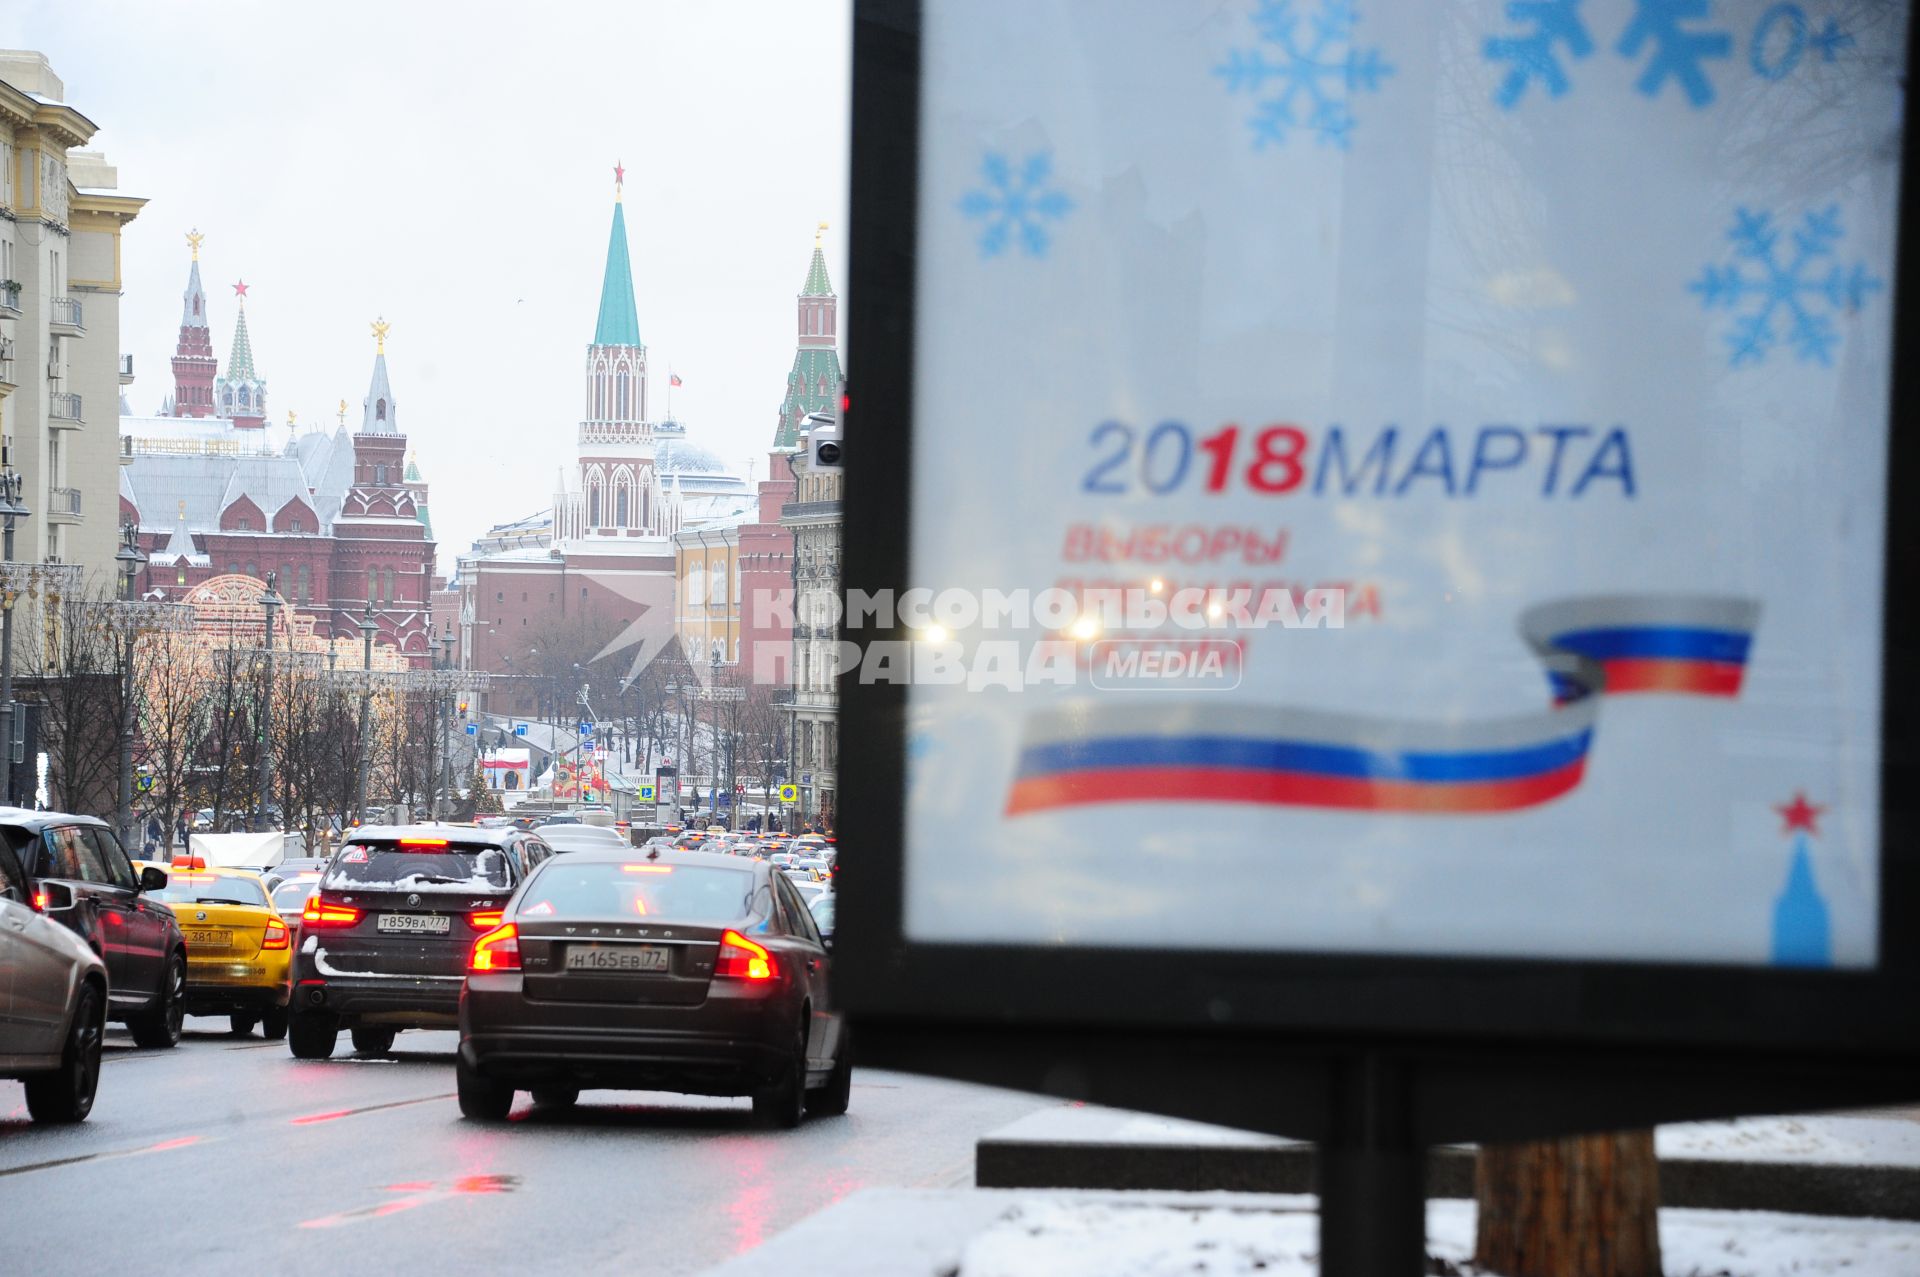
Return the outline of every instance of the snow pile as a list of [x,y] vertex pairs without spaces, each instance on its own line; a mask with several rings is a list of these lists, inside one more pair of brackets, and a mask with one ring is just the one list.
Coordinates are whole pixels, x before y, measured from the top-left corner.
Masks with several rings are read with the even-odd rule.
[[1657,1129],[1656,1140],[1659,1157],[1859,1165],[1920,1165],[1920,1122],[1880,1117],[1802,1116],[1749,1118],[1664,1126]]
[[[1154,1194],[1152,1200],[1022,1194],[990,1225],[965,1242],[956,1277],[1314,1277],[1318,1272],[1318,1225],[1312,1198],[1246,1198],[1247,1205],[1176,1204],[1177,1194]],[[1759,1213],[1669,1209],[1660,1212],[1664,1268],[1676,1277],[1815,1277],[1913,1277],[1920,1272],[1920,1224]],[[1474,1205],[1463,1201],[1433,1201],[1428,1209],[1429,1250],[1464,1276],[1483,1273],[1470,1264],[1474,1234]]]

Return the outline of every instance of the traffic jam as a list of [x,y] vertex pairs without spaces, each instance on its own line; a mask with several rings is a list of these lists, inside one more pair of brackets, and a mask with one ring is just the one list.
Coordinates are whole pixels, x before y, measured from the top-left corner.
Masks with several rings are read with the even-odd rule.
[[325,1061],[347,1044],[360,1059],[391,1056],[398,1035],[411,1030],[458,1030],[454,1067],[458,1113],[468,1121],[501,1122],[524,1091],[537,1106],[573,1107],[584,1089],[749,1097],[757,1120],[776,1129],[848,1110],[852,1054],[831,981],[837,847],[828,836],[667,829],[638,845],[622,831],[569,819],[523,829],[518,823],[367,825],[349,831],[329,857],[227,866],[184,852],[165,862],[129,858],[110,826],[90,816],[0,808],[0,986],[0,1077],[22,1081],[28,1114],[38,1123],[83,1122],[94,1105],[109,1026],[123,1026],[135,1049],[169,1050],[180,1044],[187,1017],[221,1017],[232,1036],[285,1040],[292,1060]]

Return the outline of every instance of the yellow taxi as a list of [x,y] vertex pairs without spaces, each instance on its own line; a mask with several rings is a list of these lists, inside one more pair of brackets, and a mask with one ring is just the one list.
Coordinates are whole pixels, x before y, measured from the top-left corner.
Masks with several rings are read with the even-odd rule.
[[169,874],[166,888],[146,893],[146,898],[167,906],[175,915],[187,942],[187,961],[184,1010],[191,1015],[228,1015],[235,1035],[248,1035],[260,1024],[267,1039],[280,1039],[287,1033],[292,944],[291,931],[276,910],[260,875],[246,871],[207,867],[203,858],[185,857],[157,866]]

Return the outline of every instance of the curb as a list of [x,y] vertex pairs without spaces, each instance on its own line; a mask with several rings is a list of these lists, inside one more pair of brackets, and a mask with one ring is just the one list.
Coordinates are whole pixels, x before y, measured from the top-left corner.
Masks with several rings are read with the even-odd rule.
[[[1242,1145],[1021,1140],[990,1137],[977,1142],[975,1185],[982,1188],[1045,1188],[1251,1192],[1293,1194],[1315,1192],[1314,1146],[1300,1143]],[[1662,1207],[1771,1211],[1810,1215],[1920,1220],[1920,1167],[1666,1157],[1658,1164]],[[1475,1154],[1469,1147],[1447,1146],[1429,1150],[1426,1188],[1431,1198],[1473,1198]]]

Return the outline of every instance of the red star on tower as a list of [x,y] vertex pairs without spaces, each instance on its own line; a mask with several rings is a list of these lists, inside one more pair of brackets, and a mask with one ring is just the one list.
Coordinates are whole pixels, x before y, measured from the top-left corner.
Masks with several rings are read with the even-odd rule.
[[1791,833],[1797,830],[1803,830],[1812,835],[1818,835],[1817,817],[1827,809],[1823,806],[1810,804],[1802,792],[1797,791],[1792,803],[1774,807],[1782,816],[1783,824],[1782,833]]
[[245,299],[249,286],[243,281],[238,281],[233,286],[234,292],[239,297]]
[[616,184],[621,185],[624,181],[624,168],[621,163],[617,161],[614,170],[616,177]]

